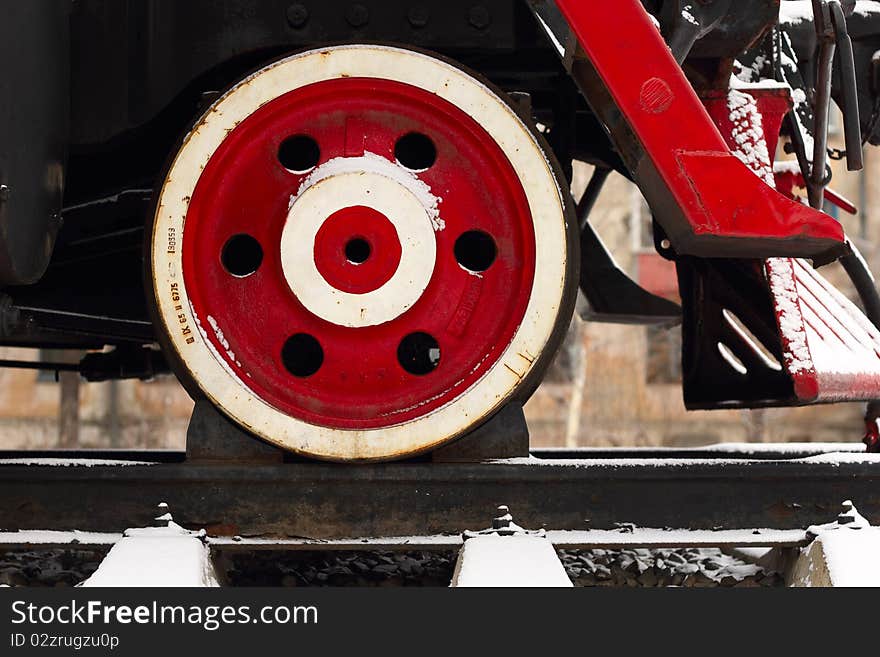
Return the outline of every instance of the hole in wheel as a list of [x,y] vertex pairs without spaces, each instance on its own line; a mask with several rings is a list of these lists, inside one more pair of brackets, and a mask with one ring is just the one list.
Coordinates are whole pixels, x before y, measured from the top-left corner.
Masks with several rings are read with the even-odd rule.
[[397,161],[406,168],[416,172],[428,170],[436,162],[437,153],[436,148],[432,140],[424,134],[418,133],[409,133],[398,140],[395,147],[395,156]]
[[323,349],[316,338],[308,334],[300,333],[292,336],[285,343],[282,349],[281,358],[286,369],[294,376],[301,378],[309,377],[317,373],[323,364],[324,356]]
[[248,234],[239,234],[230,238],[225,244],[222,250],[221,259],[224,268],[232,275],[240,278],[252,275],[259,269],[263,259],[263,249],[257,240]]
[[285,139],[281,144],[278,151],[278,160],[284,168],[294,173],[305,173],[316,167],[320,159],[320,148],[314,139],[306,135],[297,135]]
[[431,335],[421,332],[417,332],[407,335],[401,342],[397,351],[398,360],[404,370],[415,375],[425,375],[430,373],[438,367],[441,355],[439,344]]
[[347,260],[352,264],[359,265],[367,261],[371,254],[371,246],[367,240],[363,238],[357,237],[348,241],[345,246],[345,255]]
[[454,254],[459,265],[471,272],[484,272],[493,264],[497,255],[497,248],[494,240],[489,234],[478,230],[464,232],[456,241],[454,247]]

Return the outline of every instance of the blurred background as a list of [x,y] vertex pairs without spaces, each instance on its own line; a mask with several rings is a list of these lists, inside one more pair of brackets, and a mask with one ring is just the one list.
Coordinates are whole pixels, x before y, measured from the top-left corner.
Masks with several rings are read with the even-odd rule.
[[[664,329],[590,323],[575,318],[563,347],[547,378],[526,407],[533,446],[693,446],[724,442],[860,441],[863,433],[863,404],[846,404],[801,408],[686,412],[680,388],[680,328]],[[37,372],[26,370],[0,370],[0,449],[73,448],[183,448],[192,402],[173,377],[167,376],[148,382],[85,383],[76,373]],[[612,174],[590,219],[622,268],[648,290],[677,301],[677,286],[674,266],[657,255],[653,247],[650,214],[637,188],[620,176]],[[868,148],[865,170],[852,174],[835,161],[832,188],[857,204],[859,215],[845,215],[831,205],[825,210],[839,218],[876,273],[880,271],[880,185],[880,149]],[[855,294],[840,266],[828,265],[821,272],[855,301]],[[576,166],[573,192],[578,199],[591,173],[590,166]],[[34,360],[36,355],[28,350],[0,349],[0,358]],[[55,362],[71,358],[71,353],[44,351],[39,359]],[[839,117],[832,127],[831,145],[842,146]]]

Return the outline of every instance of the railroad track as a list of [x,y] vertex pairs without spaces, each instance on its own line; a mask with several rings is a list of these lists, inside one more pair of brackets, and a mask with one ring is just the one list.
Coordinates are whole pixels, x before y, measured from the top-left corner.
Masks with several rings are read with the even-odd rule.
[[766,452],[756,457],[737,448],[696,451],[629,451],[618,456],[602,450],[535,452],[531,457],[471,463],[408,462],[388,464],[348,465],[295,462],[264,463],[233,460],[186,460],[183,454],[101,453],[56,456],[52,461],[43,453],[0,461],[0,527],[7,529],[53,529],[110,532],[152,524],[153,505],[165,500],[174,510],[176,520],[186,527],[205,528],[211,534],[254,536],[305,536],[323,540],[359,536],[456,534],[485,522],[486,510],[506,502],[525,526],[557,530],[612,529],[621,521],[644,527],[680,527],[711,530],[762,527],[801,529],[827,521],[844,499],[856,500],[863,515],[880,525],[880,456],[851,451],[826,453],[805,446],[787,452]]
[[[547,559],[558,550],[725,549],[765,548],[787,554],[809,554],[820,534],[809,528],[832,521],[843,499],[856,499],[866,526],[880,524],[880,456],[857,451],[857,446],[803,444],[777,447],[736,445],[687,450],[537,450],[531,457],[464,464],[412,463],[348,466],[307,463],[255,464],[187,461],[182,453],[118,452],[113,453],[0,455],[0,496],[7,501],[0,513],[0,550],[114,550],[150,538],[150,531],[183,544],[197,545],[205,562],[194,570],[201,573],[213,554],[272,552],[474,552],[472,539],[519,535],[544,546]],[[517,522],[535,531],[522,531],[508,518],[482,534],[466,532],[486,525],[487,512],[501,501],[517,509]],[[175,515],[157,515],[150,498],[163,502]]]

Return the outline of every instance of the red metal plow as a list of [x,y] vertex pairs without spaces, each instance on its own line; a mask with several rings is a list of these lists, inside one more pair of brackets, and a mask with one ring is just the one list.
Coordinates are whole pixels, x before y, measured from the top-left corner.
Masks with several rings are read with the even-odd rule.
[[613,3],[556,0],[580,48],[567,54],[573,76],[603,121],[669,242],[678,267],[683,307],[685,401],[690,408],[778,406],[851,400],[870,400],[880,397],[880,333],[859,309],[801,258],[809,258],[818,266],[847,252],[844,230],[835,219],[804,204],[790,193],[790,179],[778,189],[772,164],[783,119],[792,107],[788,85],[739,86],[699,98],[640,0],[619,0]]

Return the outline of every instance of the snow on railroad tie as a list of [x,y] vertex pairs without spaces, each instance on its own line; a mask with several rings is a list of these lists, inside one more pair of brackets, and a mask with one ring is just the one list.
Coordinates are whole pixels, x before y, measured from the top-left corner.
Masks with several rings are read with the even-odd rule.
[[174,523],[169,512],[155,518],[162,526],[148,528],[128,529],[112,548],[95,572],[80,585],[86,587],[148,588],[153,587],[218,587],[219,583],[210,556],[209,549],[204,539],[206,533],[189,531]]
[[524,529],[515,523],[508,507],[502,504],[497,509],[490,528],[477,531],[465,531],[462,536],[464,543],[459,554],[450,587],[569,587],[573,586],[555,549],[544,530],[530,531]]
[[880,527],[872,527],[857,510],[851,501],[845,501],[836,522],[809,528],[808,533],[815,538],[809,545],[801,550],[789,573],[788,584],[794,587],[880,587]]
[[451,587],[571,587],[572,583],[567,574],[552,544],[546,537],[531,535],[484,535],[471,538],[465,542],[460,552]]

